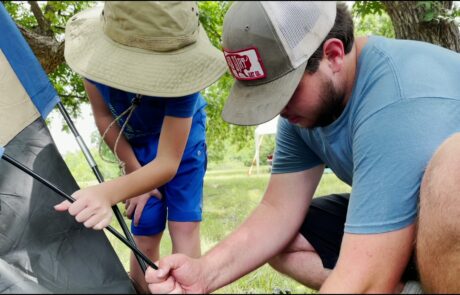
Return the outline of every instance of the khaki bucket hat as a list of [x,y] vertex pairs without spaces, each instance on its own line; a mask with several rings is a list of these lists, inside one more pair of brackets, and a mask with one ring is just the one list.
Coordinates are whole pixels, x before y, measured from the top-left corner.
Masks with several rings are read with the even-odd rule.
[[197,92],[211,85],[223,75],[227,68],[222,52],[212,46],[199,20],[198,8],[196,2],[180,1],[116,1],[105,2],[104,6],[95,7],[78,13],[67,23],[65,35],[65,58],[69,66],[76,72],[84,77],[109,86],[126,91],[150,96],[169,97],[183,96]]

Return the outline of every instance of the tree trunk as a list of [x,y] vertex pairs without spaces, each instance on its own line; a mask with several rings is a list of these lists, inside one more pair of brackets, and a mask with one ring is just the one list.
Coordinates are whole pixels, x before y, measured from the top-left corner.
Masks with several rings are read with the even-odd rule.
[[[385,8],[392,21],[394,27],[396,38],[401,39],[417,40],[432,43],[460,53],[460,33],[459,29],[453,21],[449,22],[445,20],[433,20],[428,22],[423,20],[425,12],[423,7],[417,7],[418,1],[382,1]],[[453,1],[439,1],[444,8],[449,9],[453,6]]]

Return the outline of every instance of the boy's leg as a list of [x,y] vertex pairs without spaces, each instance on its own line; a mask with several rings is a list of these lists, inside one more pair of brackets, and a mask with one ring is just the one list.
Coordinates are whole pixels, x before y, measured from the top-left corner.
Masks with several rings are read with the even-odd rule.
[[200,223],[202,219],[203,187],[207,161],[206,145],[203,141],[185,152],[183,159],[176,175],[165,187],[166,197],[166,201],[168,209],[168,223],[169,231],[172,241],[172,248],[173,253],[182,253],[192,257],[197,257],[201,256],[200,234]]
[[200,222],[181,222],[169,221],[168,225],[170,234],[172,241],[172,253],[182,253],[187,255],[191,257],[197,258],[201,256],[200,231]]
[[[146,204],[142,212],[141,217],[137,226],[132,223],[131,228],[136,244],[141,251],[153,262],[159,260],[160,252],[160,244],[162,236],[166,223],[166,206],[164,201],[152,196]],[[131,253],[130,260],[130,277],[134,282],[136,287],[140,293],[148,293],[148,288],[146,283],[144,274],[141,269],[138,262],[133,253]],[[164,196],[163,188],[159,188],[159,189]]]
[[[133,236],[137,246],[141,252],[147,256],[151,261],[158,261],[160,256],[160,244],[163,232],[152,236]],[[148,294],[148,286],[145,280],[145,276],[139,265],[138,261],[133,252],[131,252],[130,259],[130,276],[133,281],[138,292],[144,294]]]
[[421,282],[425,292],[432,293],[460,293],[460,206],[459,202],[460,184],[460,134],[456,134],[445,141],[436,152],[430,162],[424,175],[421,187],[416,248],[416,254]]

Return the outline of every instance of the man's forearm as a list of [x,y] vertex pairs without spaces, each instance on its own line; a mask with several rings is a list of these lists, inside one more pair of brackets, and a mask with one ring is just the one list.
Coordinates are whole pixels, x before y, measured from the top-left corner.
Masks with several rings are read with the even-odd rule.
[[393,293],[400,282],[402,274],[407,265],[413,249],[413,244],[415,233],[415,225],[413,224],[402,229],[378,234],[353,234],[345,233],[342,243],[341,251],[337,264],[323,285],[320,291],[322,293]]
[[262,265],[285,248],[297,233],[304,219],[312,198],[322,174],[324,166],[320,165],[304,171],[284,174],[273,174],[270,178],[268,186],[262,201],[243,224],[236,231],[201,258],[205,269],[204,280],[209,293],[235,280]]
[[233,233],[205,255],[202,258],[203,263],[206,267],[205,280],[208,287],[208,292],[211,292],[226,285],[259,267],[284,248],[294,235],[297,227],[294,225],[297,221],[287,219],[278,209],[266,204],[261,203],[239,229]]

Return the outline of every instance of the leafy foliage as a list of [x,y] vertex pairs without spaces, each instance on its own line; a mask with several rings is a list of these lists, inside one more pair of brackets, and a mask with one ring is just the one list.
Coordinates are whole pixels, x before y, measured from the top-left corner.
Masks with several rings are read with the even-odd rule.
[[418,1],[416,7],[422,7],[424,12],[423,19],[424,22],[430,22],[432,21],[439,22],[441,21],[452,22],[456,21],[458,26],[459,24],[460,26],[458,18],[460,18],[460,8],[454,5],[452,9],[447,9],[438,1]]
[[[239,149],[251,146],[253,142],[253,133],[254,127],[244,127],[229,125],[221,119],[221,112],[226,98],[233,82],[233,78],[229,74],[225,74],[220,80],[203,92],[208,104],[207,110],[208,116],[207,132],[209,154],[215,160],[223,159],[225,148],[225,143],[236,143]],[[55,71],[49,74],[49,78],[61,97],[63,104],[73,118],[79,117],[81,103],[88,102],[80,76],[74,72],[64,63],[59,66]],[[70,17],[82,10],[95,5],[96,1],[44,1],[39,3],[45,19],[49,22],[57,40],[64,40],[65,25]],[[222,27],[224,16],[232,2],[228,1],[199,1],[200,20],[212,43],[217,48],[221,48]],[[15,1],[13,2],[4,2],[6,8],[15,21],[22,26],[33,31],[37,29],[38,23],[30,9],[30,5],[25,1]]]
[[[429,22],[433,21],[438,22],[442,21],[451,22],[456,22],[457,25],[460,26],[460,9],[456,4],[450,9],[444,7],[441,1],[417,1],[416,7],[420,7],[423,8],[423,14],[420,18],[425,22]],[[381,1],[356,1],[353,5],[353,10],[354,16],[360,16],[364,18],[369,15],[377,15],[382,16],[385,12],[385,7]]]
[[28,4],[24,1],[2,1],[2,2],[6,9],[17,24],[21,25],[27,28],[34,28],[38,25],[36,19],[30,10]]
[[[227,73],[214,84],[203,91],[203,95],[208,103],[207,111],[208,115],[207,134],[208,148],[210,160],[215,161],[223,160],[227,151],[225,147],[229,144],[236,144],[239,150],[244,148],[248,148],[254,144],[253,136],[254,132],[254,127],[247,127],[231,125],[223,121],[221,117],[222,109],[231,87],[233,83],[233,78]],[[198,1],[200,13],[200,20],[204,27],[212,44],[217,48],[221,50],[221,41],[224,17],[232,2],[226,1]]]
[[359,16],[364,17],[368,15],[383,15],[381,14],[385,12],[385,9],[381,1],[356,1],[353,5],[353,12],[354,16],[361,15]]
[[[212,162],[230,158],[232,154],[240,153],[237,157],[244,157],[246,163],[250,162],[254,144],[254,127],[248,127],[232,125],[223,121],[221,117],[222,108],[229,93],[233,80],[232,76],[227,73],[220,79],[202,92],[208,103],[207,111],[208,115],[207,132],[209,157]],[[390,19],[386,13],[384,5],[381,1],[355,1],[352,10],[355,21],[356,35],[375,34],[394,38],[394,30]],[[49,74],[50,79],[60,95],[63,103],[73,118],[79,117],[81,104],[87,100],[81,78],[64,63],[59,66],[55,71]],[[60,41],[64,39],[64,31],[66,23],[70,17],[82,10],[95,5],[97,1],[38,1],[44,16],[49,23],[55,38]],[[221,49],[221,40],[224,16],[231,5],[233,1],[198,1],[200,13],[200,20],[212,43],[215,47]],[[33,31],[38,28],[38,22],[31,11],[30,6],[26,1],[2,1],[9,13],[18,24]],[[419,1],[419,6],[424,8],[425,14],[425,20],[434,20],[446,17],[453,19],[460,18],[459,8],[443,11],[437,1]],[[273,149],[269,144],[268,149]]]
[[352,15],[354,16],[355,32],[356,36],[372,35],[376,35],[383,36],[390,38],[394,38],[395,36],[393,25],[390,18],[387,13],[383,10],[383,6],[377,5],[372,0],[372,3],[368,1],[358,1],[353,4]]
[[[55,71],[49,74],[49,78],[62,99],[62,101],[73,118],[77,117],[80,113],[80,104],[87,101],[81,78],[64,63],[59,66]],[[39,5],[43,13],[44,17],[49,23],[55,39],[60,41],[64,40],[64,36],[65,26],[69,18],[80,11],[95,5],[96,1],[40,1]],[[35,32],[38,28],[38,24],[37,20],[30,9],[30,5],[25,1],[4,1],[3,4],[16,23],[27,29]]]

